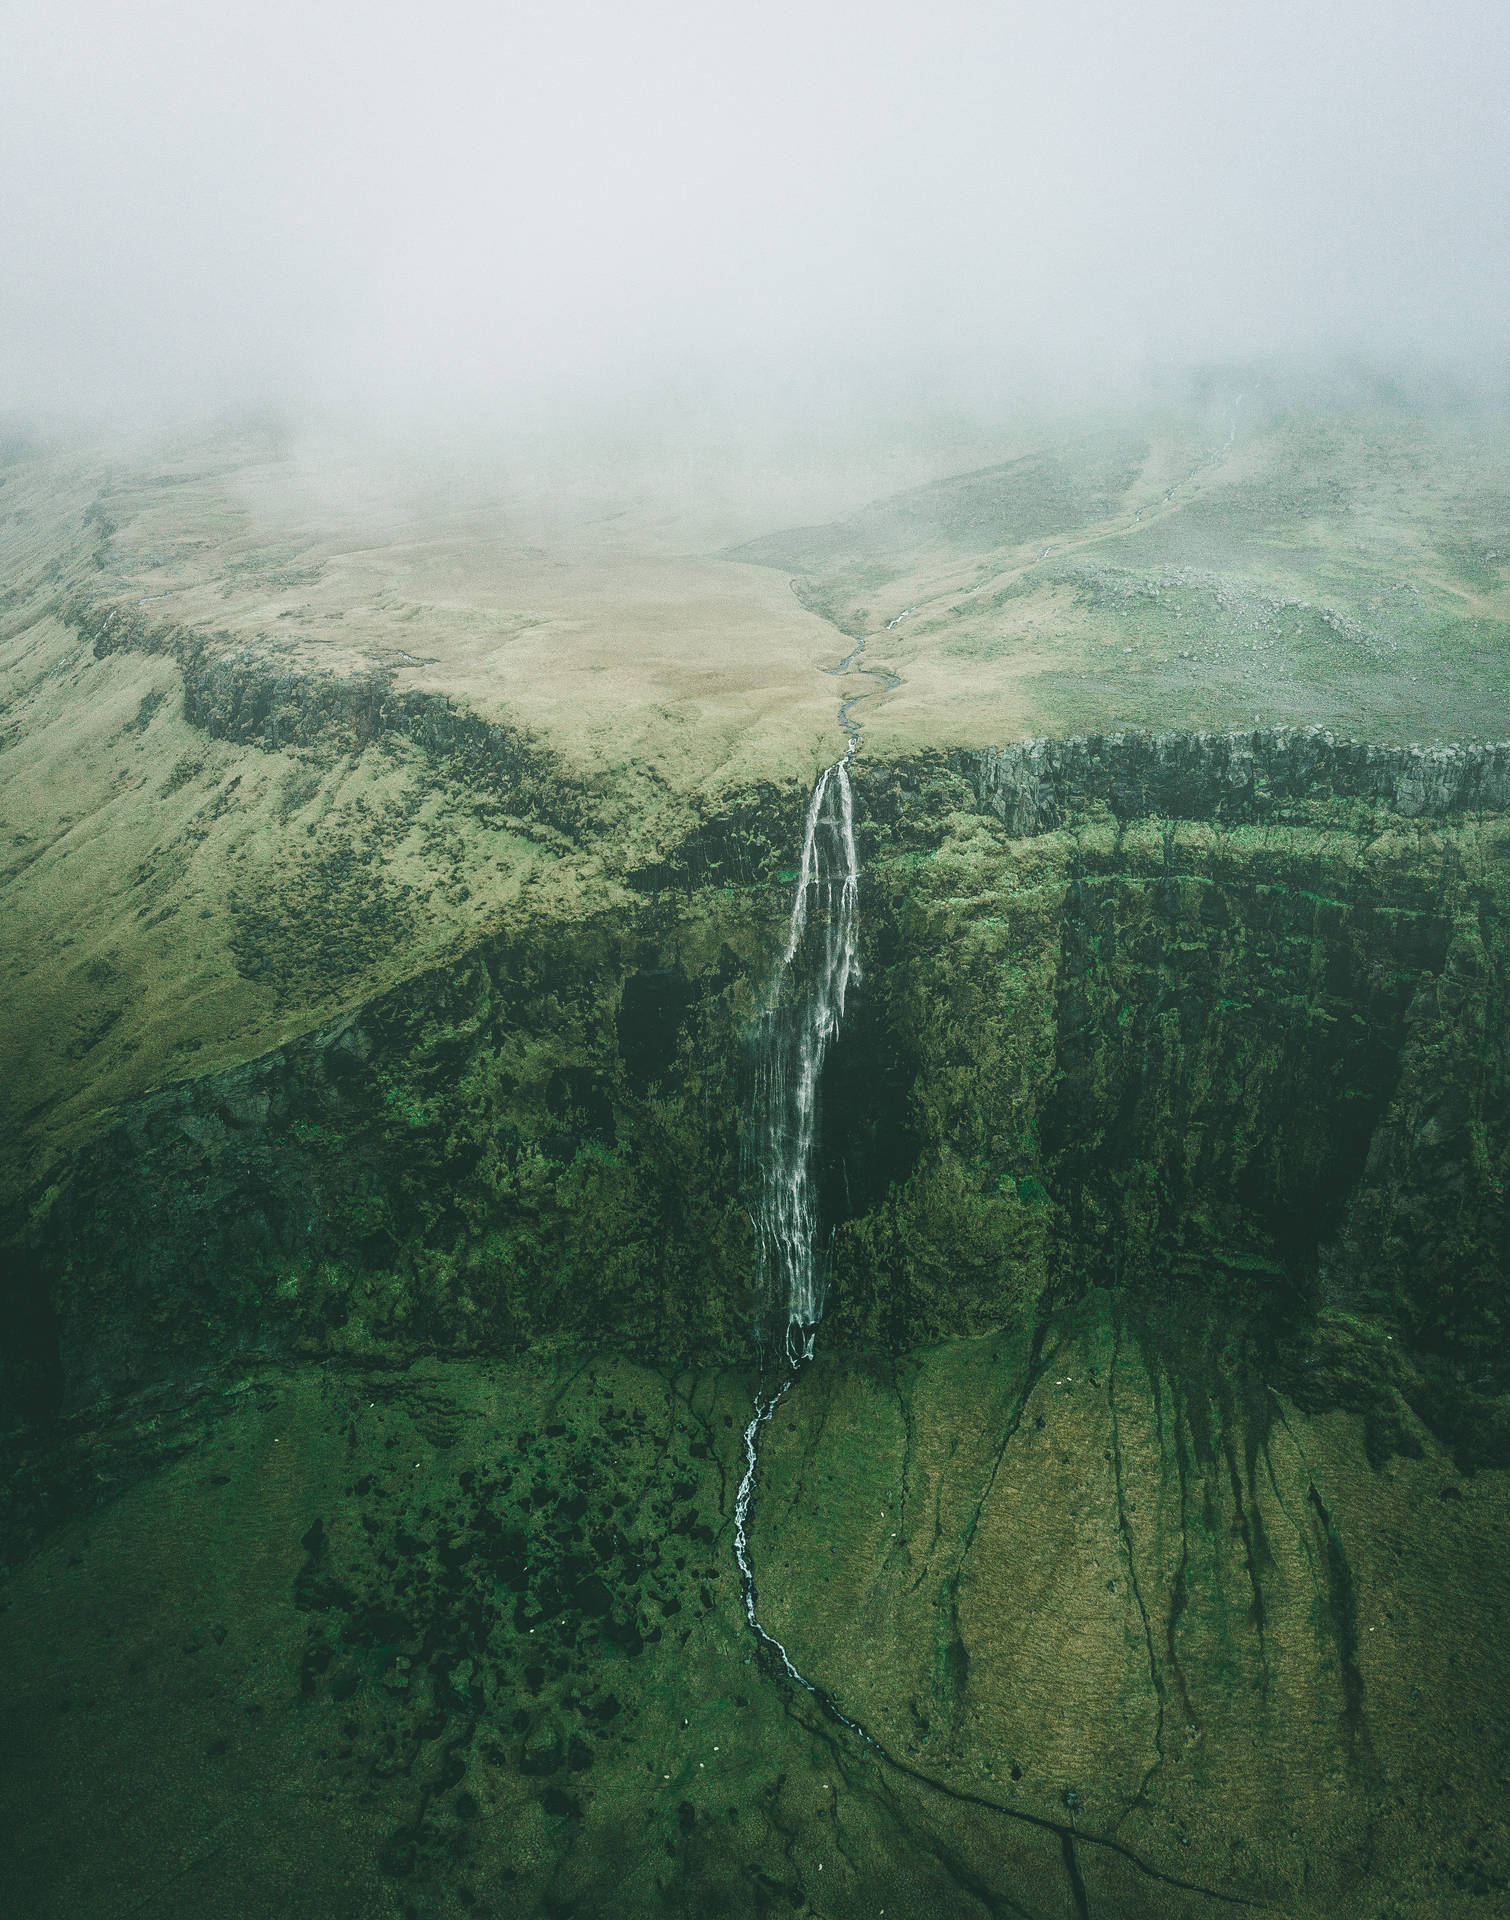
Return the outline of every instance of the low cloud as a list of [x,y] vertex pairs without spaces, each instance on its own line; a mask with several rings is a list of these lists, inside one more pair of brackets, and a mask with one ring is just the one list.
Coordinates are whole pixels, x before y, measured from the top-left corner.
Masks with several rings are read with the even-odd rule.
[[1255,4],[865,5],[540,4],[346,7],[61,3],[13,21],[0,96],[0,408],[144,418],[263,403],[311,415],[545,430],[616,420],[632,439],[686,428],[760,434],[776,423],[897,423],[1126,393],[1154,368],[1281,358],[1427,370],[1484,391],[1504,385],[1510,288],[1509,125],[1498,90],[1510,53],[1504,9],[1463,0],[1427,12],[1398,0]]

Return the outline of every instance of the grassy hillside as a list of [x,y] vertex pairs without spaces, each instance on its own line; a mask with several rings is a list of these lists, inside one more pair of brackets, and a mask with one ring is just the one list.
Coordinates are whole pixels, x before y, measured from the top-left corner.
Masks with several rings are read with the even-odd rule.
[[[1165,1920],[1233,1905],[1308,1920],[1471,1920],[1510,1888],[1502,1546],[1510,1482],[1506,1195],[1510,1190],[1510,749],[1470,744],[1510,736],[1510,468],[1488,424],[1438,415],[1322,415],[1230,395],[1209,411],[1100,424],[733,506],[680,493],[509,495],[458,474],[386,477],[255,434],[174,446],[16,450],[0,472],[0,930],[9,981],[0,1045],[5,1263],[0,1290],[0,1616],[16,1652],[0,1683],[0,1877],[28,1920],[159,1915],[564,1920],[676,1915]],[[860,975],[826,1068],[812,1166],[832,1287],[816,1354],[765,1428],[750,1540],[762,1612],[822,1694],[794,1685],[745,1622],[732,1536],[753,1398],[749,1038],[785,933],[811,773],[843,750],[839,701],[859,696]]]
[[1497,739],[1510,731],[1510,460],[1491,422],[1404,414],[1322,414],[1247,397],[1201,422],[1151,422],[1141,434],[1089,436],[882,502],[838,523],[762,538],[735,550],[745,559],[791,573],[800,597],[847,633],[872,635],[865,660],[901,677],[897,694],[874,703],[869,740],[878,753],[926,739],[1137,726],[1324,725],[1380,741]]

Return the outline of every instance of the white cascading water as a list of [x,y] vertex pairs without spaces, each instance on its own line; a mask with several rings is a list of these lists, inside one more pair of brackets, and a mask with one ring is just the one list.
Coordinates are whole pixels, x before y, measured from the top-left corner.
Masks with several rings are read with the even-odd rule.
[[[744,1434],[745,1466],[735,1505],[735,1548],[748,1624],[778,1658],[789,1677],[812,1694],[820,1691],[797,1670],[784,1646],[760,1623],[746,1528],[756,1475],[758,1435],[812,1353],[825,1302],[828,1270],[819,1243],[814,1168],[820,1078],[828,1048],[840,1030],[848,989],[858,978],[858,873],[851,788],[845,759],[820,774],[807,810],[800,867],[785,951],[757,1034],[753,1154],[759,1187],[754,1210],[760,1287],[757,1330],[764,1362],[773,1358],[782,1378],[772,1392],[763,1383]],[[822,1695],[829,1712],[859,1733],[865,1733]]]
[[800,867],[786,947],[757,1036],[754,1155],[760,1183],[754,1212],[760,1277],[759,1332],[763,1343],[777,1333],[790,1365],[811,1357],[814,1330],[822,1315],[827,1280],[818,1244],[813,1164],[820,1078],[827,1050],[840,1029],[849,985],[858,978],[858,879],[851,786],[843,760],[820,775],[808,806]]

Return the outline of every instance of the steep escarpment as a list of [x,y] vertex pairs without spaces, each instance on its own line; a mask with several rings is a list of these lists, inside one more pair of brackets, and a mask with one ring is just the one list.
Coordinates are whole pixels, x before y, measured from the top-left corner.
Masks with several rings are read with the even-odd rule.
[[155,622],[116,597],[83,590],[63,599],[60,615],[98,661],[120,651],[166,657],[181,673],[184,718],[211,739],[268,749],[314,750],[324,759],[362,752],[376,741],[388,739],[420,747],[441,774],[471,789],[519,819],[535,821],[552,833],[574,840],[603,827],[589,784],[524,729],[486,720],[438,694],[394,687],[394,664],[373,659],[365,672],[332,673],[280,658],[270,647],[235,646],[231,635]]
[[1241,823],[1284,820],[1317,801],[1380,803],[1403,819],[1438,818],[1510,809],[1510,746],[1389,747],[1336,737],[1322,728],[1284,729],[1233,734],[1131,734],[1025,741],[1008,748],[957,754],[953,762],[971,783],[979,803],[1017,834],[1030,834],[1102,804],[1122,820],[1150,815]]
[[[463,500],[459,476],[385,507],[259,435],[108,458],[80,447],[7,467],[0,527],[0,903],[12,965],[0,1073],[0,1607],[13,1657],[0,1676],[0,1881],[28,1917],[580,1920],[778,1913],[1169,1920],[1239,1905],[1305,1920],[1478,1920],[1510,1891],[1510,1710],[1491,1678],[1510,1661],[1502,1550],[1509,1507],[1510,759],[1505,734],[1504,453],[1492,436],[1402,420],[1318,421],[1228,399],[1201,420],[993,455],[992,467],[784,536],[752,513]],[[788,931],[809,795],[863,684],[864,750],[850,760],[859,944],[822,1080],[799,1238],[827,1295],[815,1354],[779,1396],[756,1354],[759,1176],[787,1110],[759,1106],[759,1038]]]
[[[1510,839],[1501,751],[1380,752],[1310,734],[1084,738],[854,768],[862,969],[825,1068],[815,1173],[831,1291],[819,1351],[767,1428],[749,1537],[765,1623],[870,1745],[764,1663],[741,1609],[731,1528],[751,1396],[750,1041],[786,924],[801,792],[752,795],[631,869],[620,894],[566,894],[253,1058],[119,1104],[35,1184],[15,1222],[4,1338],[14,1465],[7,1487],[8,1622],[33,1655],[8,1686],[4,1723],[32,1760],[0,1776],[6,1823],[42,1838],[21,1879],[36,1912],[539,1914],[908,1912],[1161,1920],[1240,1901],[1283,1914],[1424,1920],[1482,1912],[1510,1881],[1498,1789],[1510,1725],[1480,1680],[1510,1653],[1499,1568],[1510,1438],[1503,1342],[1510,1151]],[[64,1812],[76,1830],[66,1873],[44,1868]]]
[[[826,1077],[820,1172],[836,1277],[832,1335],[890,1349],[1024,1319],[1090,1285],[1185,1288],[1289,1334],[1329,1306],[1383,1312],[1411,1347],[1499,1386],[1494,1316],[1503,1285],[1507,834],[1498,801],[1502,752],[1379,755],[1306,737],[1085,742],[860,772],[855,782],[865,883],[862,986]],[[242,1351],[361,1353],[522,1351],[541,1339],[607,1342],[646,1356],[735,1360],[748,1324],[751,1257],[739,1166],[748,1040],[782,911],[785,869],[745,825],[737,857],[705,830],[640,884],[639,905],[498,937],[263,1058],[132,1103],[39,1190],[19,1238],[30,1280],[12,1392],[31,1411],[77,1408]]]

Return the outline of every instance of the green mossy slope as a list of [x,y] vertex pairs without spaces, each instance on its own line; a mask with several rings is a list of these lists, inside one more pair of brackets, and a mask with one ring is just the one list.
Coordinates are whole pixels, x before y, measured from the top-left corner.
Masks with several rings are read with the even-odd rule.
[[752,1537],[765,1617],[810,1674],[886,1751],[844,1730],[757,1654],[740,1609],[731,1548],[732,1498],[753,1382],[747,1370],[664,1373],[608,1357],[261,1368],[204,1389],[154,1436],[179,1454],[147,1480],[57,1531],[7,1584],[1,1606],[13,1658],[0,1685],[0,1807],[10,1899],[27,1916],[550,1916],[859,1915],[1187,1918],[1225,1901],[1302,1920],[1452,1920],[1493,1910],[1510,1877],[1501,1788],[1510,1739],[1502,1691],[1484,1684],[1510,1654],[1501,1572],[1506,1475],[1460,1477],[1426,1430],[1384,1470],[1370,1464],[1359,1416],[1304,1414],[1235,1349],[1219,1314],[1164,1316],[1100,1290],[1037,1332],[946,1342],[889,1359],[826,1352],[787,1398],[768,1437]]
[[[573,888],[267,1053],[118,1105],[32,1189],[16,1218],[6,1308],[8,1629],[28,1654],[4,1682],[0,1806],[24,1913],[55,1920],[96,1913],[616,1916],[761,1913],[1181,1917],[1230,1901],[1307,1920],[1478,1914],[1510,1884],[1500,1796],[1510,1725],[1482,1683],[1510,1654],[1499,1572],[1510,1447],[1505,1359],[1510,847],[1495,755],[1381,756],[1309,736],[1072,742],[858,769],[863,976],[826,1074],[818,1169],[833,1287],[818,1354],[767,1431],[751,1538],[764,1618],[823,1696],[793,1687],[747,1632],[732,1558],[733,1498],[755,1386],[745,1143],[750,1037],[787,912],[799,792],[754,798],[604,887]],[[267,966],[286,974],[318,930],[262,906]]]
[[[1212,1303],[1284,1354],[1302,1349],[1325,1311],[1370,1317],[1413,1357],[1412,1403],[1490,1458],[1503,1451],[1506,1123],[1506,838],[1501,815],[1410,822],[1377,801],[1303,800],[1265,823],[1118,817],[1093,804],[1073,824],[1015,839],[948,770],[927,767],[862,786],[864,980],[827,1076],[819,1168],[835,1281],[826,1339],[898,1352],[924,1341],[1032,1321],[1042,1306],[1108,1285]],[[751,1024],[785,910],[785,885],[756,882],[642,892],[628,908],[498,938],[272,1055],[128,1106],[38,1194],[23,1236],[11,1391],[22,1410],[74,1409],[214,1364],[229,1350],[400,1358],[413,1352],[520,1353],[545,1340],[707,1365],[745,1352],[751,1267],[741,1135]]]

